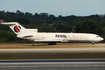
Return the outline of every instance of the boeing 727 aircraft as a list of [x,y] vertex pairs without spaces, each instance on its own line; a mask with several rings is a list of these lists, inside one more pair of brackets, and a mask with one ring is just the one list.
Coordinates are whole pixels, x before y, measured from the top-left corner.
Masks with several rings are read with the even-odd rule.
[[37,29],[27,29],[21,25],[17,22],[9,22],[5,23],[1,23],[1,24],[6,25],[8,25],[17,36],[18,38],[27,39],[28,39],[35,42],[45,42],[50,44],[48,45],[54,45],[58,42],[76,42],[74,41],[83,42],[92,42],[94,45],[95,42],[99,42],[103,40],[103,38],[98,35],[94,34],[82,33],[39,33]]

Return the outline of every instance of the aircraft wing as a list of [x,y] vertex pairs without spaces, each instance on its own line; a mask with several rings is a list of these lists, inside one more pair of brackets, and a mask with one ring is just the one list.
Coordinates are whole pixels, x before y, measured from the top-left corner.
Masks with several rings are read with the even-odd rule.
[[33,37],[33,35],[17,35],[18,38],[22,38]]
[[36,42],[62,42],[64,40],[60,39],[42,39],[38,40],[33,40]]
[[23,36],[23,38],[29,37],[33,37],[33,35],[25,35],[27,36]]

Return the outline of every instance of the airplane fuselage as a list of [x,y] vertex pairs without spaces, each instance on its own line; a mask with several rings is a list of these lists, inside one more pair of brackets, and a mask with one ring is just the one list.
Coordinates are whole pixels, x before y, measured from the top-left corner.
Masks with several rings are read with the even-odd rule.
[[[33,36],[31,37],[26,37],[23,39],[28,39],[32,40],[36,42],[68,42],[77,41],[80,42],[78,41],[85,42],[98,42],[104,39],[95,34],[79,33],[33,33]],[[20,36],[20,38],[21,38],[21,37]]]
[[21,25],[17,22],[9,22],[7,23],[2,23],[0,24],[7,25],[8,25],[17,36],[19,38],[24,39],[28,39],[35,42],[46,42],[50,44],[56,44],[56,42],[76,42],[74,41],[81,42],[93,42],[91,43],[99,42],[103,40],[103,38],[95,34],[83,33],[50,33],[52,32],[48,33],[40,33],[39,34],[38,29],[27,29]]

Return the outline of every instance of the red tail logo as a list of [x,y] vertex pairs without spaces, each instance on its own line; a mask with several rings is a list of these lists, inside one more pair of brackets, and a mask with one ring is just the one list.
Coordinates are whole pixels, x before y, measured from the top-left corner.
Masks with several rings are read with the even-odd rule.
[[18,33],[19,31],[20,33],[21,27],[17,25],[14,27],[14,31]]

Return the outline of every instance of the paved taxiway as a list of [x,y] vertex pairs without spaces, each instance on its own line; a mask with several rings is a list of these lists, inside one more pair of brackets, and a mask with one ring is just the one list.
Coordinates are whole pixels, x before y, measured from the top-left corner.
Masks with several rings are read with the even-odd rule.
[[[93,68],[97,68],[95,70],[97,69],[102,70],[104,70],[105,68],[105,59],[67,59],[53,60],[54,59],[50,60],[52,59],[48,60],[47,59],[45,60],[0,60],[0,69],[5,69],[3,70],[8,69],[9,70],[10,69],[11,70],[11,68],[19,70],[19,69],[23,69],[23,68],[27,70],[31,69],[32,67],[33,70],[37,68],[43,68],[39,70],[43,70],[44,68],[48,69],[46,68],[51,68],[48,70],[51,70],[55,68],[55,70],[62,68],[61,69],[61,70],[65,70],[66,67],[68,70],[72,68],[72,69],[75,70],[79,70],[80,68],[80,70],[84,68],[86,69],[87,68],[92,68],[90,70]],[[74,68],[78,68],[77,69],[73,69]]]
[[[46,69],[51,70],[66,70],[64,69],[69,70],[105,70],[105,59],[83,59],[79,60],[81,59],[74,60],[70,60],[66,59],[67,60],[1,60],[0,63],[0,70],[36,70],[34,69],[39,70],[48,70]],[[48,48],[44,49],[46,48],[42,49],[0,49],[0,53],[7,53],[5,52],[10,53],[12,52],[13,53],[17,52],[15,53],[20,52],[105,52],[105,44],[97,44],[97,46],[101,46],[100,45],[103,47],[99,47],[85,48]],[[84,44],[87,45],[91,45],[89,44]]]

